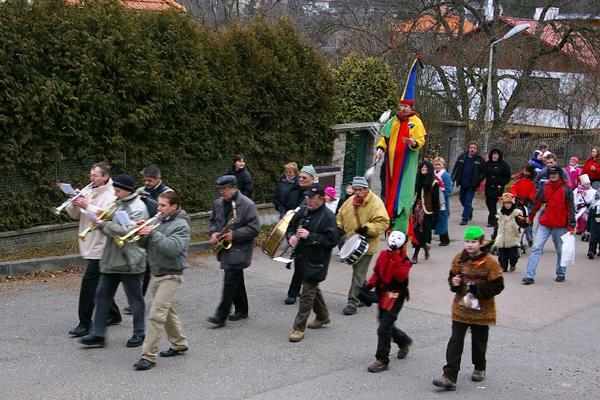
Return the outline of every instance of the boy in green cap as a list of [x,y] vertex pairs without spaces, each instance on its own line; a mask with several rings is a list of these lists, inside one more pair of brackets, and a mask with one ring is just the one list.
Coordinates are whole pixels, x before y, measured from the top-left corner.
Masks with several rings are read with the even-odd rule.
[[496,321],[495,301],[494,297],[504,289],[503,279],[500,265],[489,253],[490,242],[484,242],[484,233],[481,227],[473,226],[465,229],[464,240],[464,250],[454,257],[448,279],[451,291],[456,293],[452,304],[452,334],[447,346],[446,359],[447,364],[443,367],[443,376],[433,381],[434,385],[449,390],[455,390],[457,377],[459,371],[465,336],[467,329],[471,327],[472,339],[472,361],[474,365],[474,371],[470,379],[475,382],[480,382],[485,378],[486,366],[486,353],[489,325],[494,325]]

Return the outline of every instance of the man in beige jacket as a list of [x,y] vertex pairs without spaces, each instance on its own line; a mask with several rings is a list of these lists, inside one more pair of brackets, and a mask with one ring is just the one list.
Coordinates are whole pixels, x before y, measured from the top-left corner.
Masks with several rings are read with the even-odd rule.
[[371,258],[379,250],[380,235],[388,228],[390,221],[383,201],[369,189],[368,183],[364,177],[359,176],[353,178],[352,183],[354,194],[344,202],[336,217],[337,226],[345,235],[347,239],[354,235],[359,234],[367,239],[369,247],[362,258],[352,266],[353,272],[351,287],[348,296],[348,304],[343,310],[344,315],[351,315],[355,314],[360,303],[357,297],[360,289],[365,281],[366,276]]
[[[79,238],[78,244],[82,258],[89,261],[82,279],[79,297],[79,304],[78,308],[79,324],[67,333],[73,337],[79,337],[87,335],[90,329],[95,303],[95,295],[100,277],[99,264],[107,239],[99,230],[91,230],[84,239]],[[109,172],[109,166],[103,162],[92,165],[89,178],[93,188],[89,197],[81,196],[74,200],[67,210],[72,219],[79,219],[79,233],[93,224],[91,218],[85,215],[83,209],[98,215],[107,209],[116,198]],[[108,325],[121,323],[121,316],[118,306],[113,302],[107,320]]]

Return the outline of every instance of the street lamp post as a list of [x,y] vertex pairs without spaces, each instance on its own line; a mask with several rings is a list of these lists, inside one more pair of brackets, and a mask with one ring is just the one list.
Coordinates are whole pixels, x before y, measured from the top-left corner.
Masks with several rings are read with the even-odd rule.
[[529,22],[524,24],[516,25],[501,38],[493,42],[490,46],[488,72],[486,100],[484,121],[485,125],[485,132],[484,151],[488,153],[489,137],[491,133],[493,116],[492,91],[492,79],[493,57],[494,46],[500,42],[508,39],[520,32],[530,27]]

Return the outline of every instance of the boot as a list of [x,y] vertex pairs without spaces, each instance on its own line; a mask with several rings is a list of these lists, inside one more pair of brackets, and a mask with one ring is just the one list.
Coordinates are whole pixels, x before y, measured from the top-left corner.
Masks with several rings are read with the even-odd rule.
[[411,261],[412,264],[418,264],[418,256],[420,249],[420,247],[415,247],[414,253],[412,258]]
[[450,244],[450,240],[449,237],[448,232],[445,233],[440,235],[440,246],[447,246]]

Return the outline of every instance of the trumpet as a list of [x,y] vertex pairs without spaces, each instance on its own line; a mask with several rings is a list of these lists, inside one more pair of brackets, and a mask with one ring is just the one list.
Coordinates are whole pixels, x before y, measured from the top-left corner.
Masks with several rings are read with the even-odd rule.
[[130,244],[135,242],[141,239],[139,232],[143,227],[149,226],[153,229],[160,225],[159,219],[161,216],[160,212],[153,217],[147,220],[142,224],[136,228],[135,228],[123,236],[115,236],[113,240],[118,247],[123,247],[126,243]]
[[[107,220],[113,215],[116,210],[117,207],[115,202],[112,202],[106,210],[101,213],[98,217],[98,220],[106,221]],[[80,233],[79,233],[78,237],[83,241],[85,241],[85,236],[86,238],[87,234],[96,229],[97,229],[97,225],[93,223],[91,223],[87,228]]]
[[68,206],[76,199],[81,196],[88,196],[91,192],[93,188],[91,183],[90,183],[76,194],[75,196],[71,197],[63,202],[60,206],[52,208],[53,213],[58,216],[59,215],[60,215],[63,210]]
[[232,217],[227,223],[218,235],[219,239],[217,244],[212,249],[215,254],[219,254],[223,250],[229,250],[232,246],[232,242],[224,239],[223,237],[226,233],[232,229],[233,225],[237,222],[237,218],[236,205],[235,201],[232,201]]

